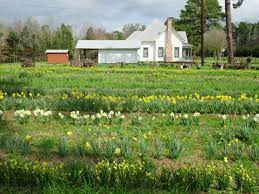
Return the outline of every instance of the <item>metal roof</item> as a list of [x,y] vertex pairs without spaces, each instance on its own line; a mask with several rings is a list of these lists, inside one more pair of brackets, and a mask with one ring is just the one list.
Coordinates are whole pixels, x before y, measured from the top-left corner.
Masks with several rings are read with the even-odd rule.
[[76,49],[136,49],[140,48],[141,43],[139,42],[141,41],[131,40],[80,40],[77,42]]
[[185,31],[177,31],[177,33],[181,36],[185,43],[188,43],[188,40],[187,35]]
[[154,20],[144,31],[140,31],[136,34],[134,34],[127,39],[127,40],[131,39],[143,41],[154,41],[159,37],[160,33],[166,29],[166,26],[164,24],[157,20]]
[[[158,20],[154,20],[144,31],[136,31],[131,34],[127,39],[128,40],[132,40],[149,41],[154,41],[159,37],[160,33],[162,33],[167,28],[166,25],[165,25]],[[176,31],[174,27],[173,28],[173,34],[174,32],[176,36],[178,36],[183,43],[187,43],[188,45],[188,40],[187,35],[185,31]]]
[[68,50],[59,50],[49,49],[45,51],[46,54],[51,53],[56,54],[54,53],[59,53],[57,54],[62,53],[67,53],[70,51]]
[[128,40],[138,40],[138,39],[141,35],[143,32],[144,31],[136,31],[132,33],[127,39]]

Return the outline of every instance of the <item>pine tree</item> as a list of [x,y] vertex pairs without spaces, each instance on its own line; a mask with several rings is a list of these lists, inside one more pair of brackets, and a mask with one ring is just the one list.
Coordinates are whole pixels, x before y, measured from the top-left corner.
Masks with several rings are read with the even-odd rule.
[[[201,10],[201,0],[188,0],[185,6],[184,10],[182,10],[180,16],[180,20],[179,20],[175,22],[176,28],[178,30],[182,30],[186,31],[189,38],[191,44],[193,44],[196,48],[197,49],[200,43],[201,23],[200,24]],[[222,7],[219,5],[218,0],[205,0],[205,31],[207,31],[211,29],[220,28],[221,28],[220,22],[224,19],[223,18]]]

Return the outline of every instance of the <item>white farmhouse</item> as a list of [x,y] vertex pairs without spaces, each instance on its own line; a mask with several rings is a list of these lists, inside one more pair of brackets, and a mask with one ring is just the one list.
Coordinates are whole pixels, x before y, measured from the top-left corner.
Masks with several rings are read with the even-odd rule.
[[176,31],[173,26],[172,18],[171,17],[167,19],[166,24],[160,23],[162,22],[156,20],[143,31],[136,31],[129,36],[126,40],[79,40],[75,48],[80,51],[85,50],[98,50],[98,63],[116,63],[123,62],[127,63],[148,62],[192,62],[192,45],[188,44],[188,39],[185,31]]

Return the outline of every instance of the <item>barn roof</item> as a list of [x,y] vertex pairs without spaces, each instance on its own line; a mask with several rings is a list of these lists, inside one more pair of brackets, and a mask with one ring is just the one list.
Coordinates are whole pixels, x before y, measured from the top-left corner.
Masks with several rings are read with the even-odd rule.
[[132,40],[80,40],[77,42],[76,49],[136,49],[140,48],[140,41]]
[[47,54],[52,54],[50,53],[57,54],[62,54],[65,53],[66,54],[70,51],[68,50],[57,50],[53,49],[49,49],[44,52]]

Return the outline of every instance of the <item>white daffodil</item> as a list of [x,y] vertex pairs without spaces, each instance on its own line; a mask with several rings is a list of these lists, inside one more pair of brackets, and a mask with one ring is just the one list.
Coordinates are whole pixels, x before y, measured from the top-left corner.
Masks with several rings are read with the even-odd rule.
[[34,116],[38,117],[39,116],[43,116],[44,111],[38,108],[37,109],[33,111]]
[[59,118],[63,120],[65,116],[60,112],[59,111],[58,116],[61,117]]
[[188,114],[184,114],[183,116],[186,120],[187,118],[188,120],[189,116]]
[[87,119],[91,116],[87,114],[87,115],[82,116],[84,117],[82,118]]
[[193,116],[195,117],[199,117],[200,115],[200,113],[199,112],[195,112]]
[[115,117],[120,117],[121,113],[119,110],[118,113],[117,111],[115,115],[117,116]]
[[170,114],[171,117],[175,117],[175,115],[173,112],[171,113]]
[[50,111],[46,111],[43,113],[43,117],[44,116],[46,117],[51,116],[52,112],[53,111],[48,110]]
[[97,112],[96,116],[98,119],[102,118],[102,114],[98,113]]

